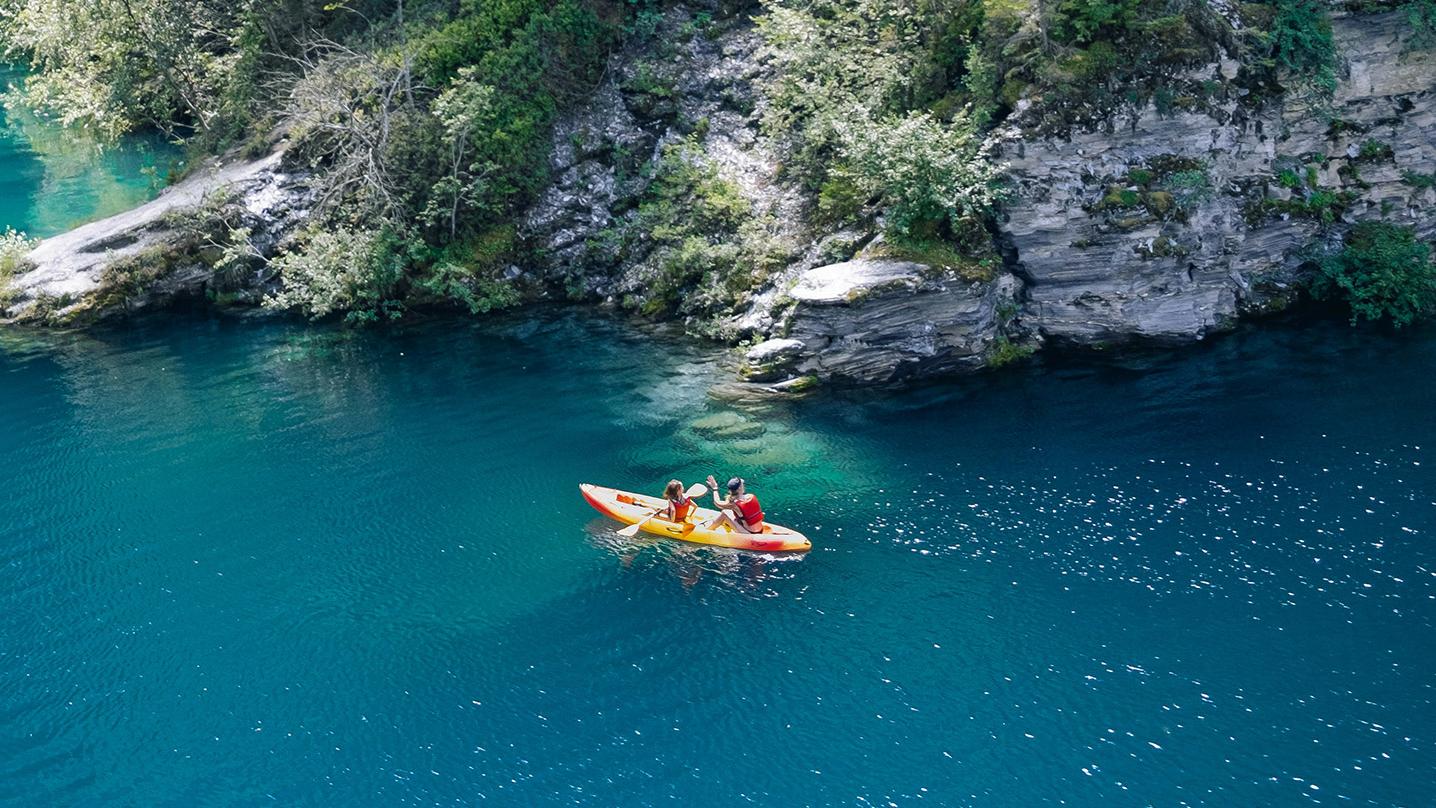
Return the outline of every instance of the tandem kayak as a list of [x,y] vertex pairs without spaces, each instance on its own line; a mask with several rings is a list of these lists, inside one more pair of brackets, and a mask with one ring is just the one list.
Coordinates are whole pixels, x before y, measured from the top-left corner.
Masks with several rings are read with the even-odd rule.
[[[645,532],[667,538],[708,545],[763,552],[805,552],[811,549],[811,542],[800,533],[791,529],[765,522],[763,534],[740,533],[725,525],[715,529],[702,527],[701,524],[717,516],[717,510],[695,507],[686,522],[676,523],[660,517],[652,519],[640,528]],[[584,483],[579,486],[586,501],[598,511],[616,520],[629,525],[647,518],[667,505],[661,497],[652,497]]]

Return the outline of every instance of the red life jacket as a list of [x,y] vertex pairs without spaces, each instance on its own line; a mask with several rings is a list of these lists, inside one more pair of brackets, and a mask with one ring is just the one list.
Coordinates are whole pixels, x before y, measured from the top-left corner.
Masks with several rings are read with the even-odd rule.
[[669,501],[673,509],[674,521],[682,523],[693,509],[693,499],[680,495],[680,499]]
[[765,518],[758,499],[755,495],[748,494],[746,498],[735,503],[740,511],[742,521],[747,528],[760,528]]

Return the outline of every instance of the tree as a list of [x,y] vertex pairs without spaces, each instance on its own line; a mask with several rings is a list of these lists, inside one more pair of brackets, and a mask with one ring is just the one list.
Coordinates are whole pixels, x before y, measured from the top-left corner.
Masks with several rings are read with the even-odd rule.
[[495,168],[492,163],[474,160],[472,140],[493,130],[495,88],[475,80],[476,71],[469,66],[460,70],[457,79],[435,99],[430,109],[444,127],[448,155],[448,172],[435,187],[437,195],[449,197],[447,215],[450,240],[457,236],[459,211],[464,204],[477,205],[481,203],[486,179]]
[[905,116],[874,121],[858,118],[843,130],[844,146],[854,178],[862,189],[882,196],[887,210],[888,228],[901,237],[921,237],[925,230],[946,224],[955,231],[963,218],[988,216],[1000,198],[999,177],[1004,168],[993,161],[964,117],[947,126],[925,113],[911,113]]
[[234,40],[247,4],[214,0],[14,0],[9,13],[0,16],[0,43],[6,51],[27,57],[36,71],[25,84],[28,101],[56,115],[65,125],[80,126],[108,139],[147,124],[173,134],[180,125],[203,131],[216,124],[218,106],[239,59]]

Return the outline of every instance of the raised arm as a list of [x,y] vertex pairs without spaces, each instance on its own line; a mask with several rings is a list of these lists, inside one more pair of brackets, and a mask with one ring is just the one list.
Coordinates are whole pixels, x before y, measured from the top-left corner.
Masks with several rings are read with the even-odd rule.
[[715,506],[720,509],[726,509],[729,505],[729,500],[721,498],[719,494],[719,486],[713,475],[708,475],[707,482],[712,493]]

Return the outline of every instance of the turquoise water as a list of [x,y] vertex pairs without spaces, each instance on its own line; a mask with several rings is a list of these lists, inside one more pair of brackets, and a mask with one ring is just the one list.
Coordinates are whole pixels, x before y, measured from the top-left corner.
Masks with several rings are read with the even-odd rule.
[[[101,151],[92,141],[21,109],[8,110],[0,103],[0,233],[8,226],[36,237],[46,237],[131,208],[153,197],[164,184],[164,178],[181,157],[178,149],[154,135],[132,137],[115,146]],[[0,64],[0,92],[7,91],[24,76],[20,70]]]
[[[1436,381],[1436,333],[1372,334],[1329,322],[1248,332],[1185,352],[1121,360],[1073,360],[887,397],[841,397],[740,409],[707,396],[717,373],[701,348],[639,335],[611,320],[554,310],[529,323],[415,325],[398,332],[349,333],[300,325],[179,318],[107,333],[0,335],[0,805],[501,804],[1430,805],[1436,764]],[[655,490],[673,473],[691,482],[709,472],[750,476],[774,520],[804,528],[817,548],[804,558],[768,558],[619,539],[577,496],[580,480]]]

